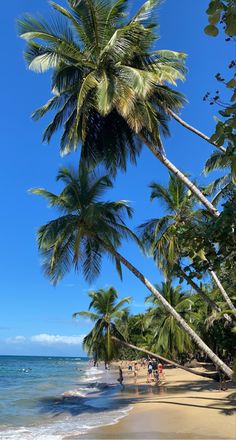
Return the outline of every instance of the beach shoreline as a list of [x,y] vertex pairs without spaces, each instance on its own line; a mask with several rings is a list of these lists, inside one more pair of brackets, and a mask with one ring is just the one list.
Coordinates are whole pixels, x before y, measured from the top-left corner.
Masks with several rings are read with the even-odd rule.
[[[165,383],[159,385],[146,383],[146,369],[142,368],[138,373],[137,384],[134,384],[133,375],[124,370],[124,389],[121,391],[125,402],[132,405],[132,410],[124,417],[114,424],[91,429],[86,433],[77,438],[95,440],[109,439],[130,440],[134,439],[177,440],[236,440],[236,384],[231,383],[227,384],[228,389],[224,391],[220,390],[219,384],[211,380],[199,377],[179,369],[166,369],[165,374]],[[117,368],[116,364],[113,368]]]

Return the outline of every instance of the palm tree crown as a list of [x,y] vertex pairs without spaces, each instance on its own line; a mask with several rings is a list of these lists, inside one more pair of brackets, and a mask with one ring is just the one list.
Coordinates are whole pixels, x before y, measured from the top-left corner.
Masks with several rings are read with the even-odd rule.
[[[128,237],[136,237],[125,225],[123,219],[125,214],[132,216],[132,210],[125,201],[107,202],[102,201],[101,197],[106,189],[112,186],[112,182],[107,175],[100,176],[93,171],[89,170],[81,165],[78,171],[61,168],[56,179],[63,182],[65,186],[59,195],[54,194],[44,189],[39,188],[30,190],[33,193],[45,197],[49,202],[49,206],[57,208],[61,215],[57,218],[40,227],[38,233],[38,245],[43,258],[43,266],[46,275],[56,284],[73,265],[76,270],[82,269],[86,280],[91,281],[99,275],[102,255],[107,252],[107,248],[117,248],[121,243],[121,238]],[[116,266],[121,276],[121,267],[119,261],[116,261]]]
[[56,13],[49,22],[27,15],[18,22],[20,36],[28,42],[25,55],[29,68],[37,72],[42,72],[53,68],[52,85],[53,97],[42,107],[35,112],[33,118],[39,119],[52,109],[56,112],[55,117],[44,133],[44,140],[48,142],[57,129],[64,127],[61,139],[61,152],[65,154],[77,147],[78,143],[82,142],[82,158],[95,162],[103,160],[108,167],[117,167],[125,168],[127,156],[134,161],[141,148],[141,143],[138,134],[160,146],[160,129],[164,134],[168,134],[167,122],[169,109],[177,109],[182,103],[184,99],[182,95],[168,87],[165,83],[175,84],[177,79],[184,79],[184,54],[167,50],[154,50],[154,44],[157,40],[156,27],[153,12],[159,2],[155,0],[147,0],[131,19],[127,15],[128,0],[84,0],[76,1],[68,0],[68,10],[54,2],[50,3]]
[[[192,347],[191,339],[189,337],[178,324],[171,314],[166,311],[166,310],[153,294],[146,298],[147,302],[152,303],[155,307],[150,308],[147,315],[147,319],[149,327],[152,331],[153,335],[153,349],[171,356],[174,358],[188,350]],[[158,290],[164,297],[187,322],[191,322],[194,316],[194,313],[192,309],[193,301],[189,296],[181,292],[180,286],[173,287],[171,279],[159,286],[157,286]]]
[[207,175],[211,172],[217,170],[221,170],[225,172],[223,176],[219,177],[207,186],[205,190],[207,194],[213,194],[212,203],[216,206],[225,198],[230,197],[230,193],[232,195],[235,188],[236,182],[236,165],[235,154],[234,150],[229,146],[225,152],[219,151],[214,151],[211,155],[206,162],[203,170],[205,175]]
[[127,307],[122,307],[126,304],[129,303],[131,299],[130,297],[126,297],[117,302],[118,296],[117,291],[112,287],[106,290],[102,289],[93,292],[89,292],[89,296],[91,300],[89,308],[94,310],[93,312],[87,311],[82,311],[74,313],[73,316],[75,318],[79,316],[88,318],[96,323],[90,332],[84,339],[83,344],[88,353],[94,356],[95,359],[101,359],[107,362],[111,359],[116,347],[112,341],[111,337],[114,336],[120,339],[125,339],[119,331],[114,321],[119,318],[120,320],[127,311]]
[[169,178],[168,187],[157,183],[150,184],[151,192],[151,200],[157,199],[160,200],[166,209],[167,213],[166,215],[160,218],[154,218],[141,225],[139,229],[146,251],[152,255],[160,268],[167,275],[168,270],[171,269],[178,259],[180,253],[177,233],[186,222],[190,222],[196,215],[196,211],[193,210],[195,199],[192,194],[180,180],[175,176],[170,173]]

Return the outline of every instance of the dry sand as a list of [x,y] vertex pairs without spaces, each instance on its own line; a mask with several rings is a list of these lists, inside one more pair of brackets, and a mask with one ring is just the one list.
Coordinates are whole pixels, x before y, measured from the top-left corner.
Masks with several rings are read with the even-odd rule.
[[139,369],[137,383],[135,385],[133,375],[129,375],[124,368],[125,387],[121,394],[124,399],[124,404],[131,403],[133,408],[129,414],[114,425],[94,429],[79,438],[95,440],[112,439],[128,440],[135,439],[149,439],[162,440],[166,439],[177,440],[236,440],[236,386],[228,383],[228,391],[219,391],[219,385],[211,380],[199,377],[179,369],[170,369],[165,371],[165,383],[158,386],[154,384],[146,385],[146,369]]

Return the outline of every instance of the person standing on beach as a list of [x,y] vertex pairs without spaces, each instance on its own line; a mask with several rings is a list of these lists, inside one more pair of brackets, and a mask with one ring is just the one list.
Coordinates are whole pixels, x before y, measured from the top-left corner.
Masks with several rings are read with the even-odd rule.
[[121,368],[121,366],[119,366],[119,375],[118,379],[117,379],[121,386],[123,385],[123,372]]
[[153,368],[151,360],[150,362],[149,360],[148,367],[147,382],[150,383],[152,379]]
[[136,361],[134,364],[134,383],[136,384],[137,383],[138,369],[138,364]]
[[157,386],[160,382],[160,378],[158,369],[156,369],[153,373],[156,384]]
[[158,368],[159,376],[160,380],[164,380],[164,367],[162,363],[160,362],[159,361]]
[[154,357],[152,360],[152,364],[153,374],[155,378],[156,371],[158,370],[158,368],[157,361]]

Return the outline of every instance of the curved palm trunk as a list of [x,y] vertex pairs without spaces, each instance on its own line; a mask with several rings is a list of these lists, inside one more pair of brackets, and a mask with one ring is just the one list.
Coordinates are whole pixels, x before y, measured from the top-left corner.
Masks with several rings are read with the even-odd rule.
[[226,151],[224,147],[218,145],[210,140],[210,137],[206,135],[194,127],[187,123],[182,119],[175,113],[171,110],[169,108],[168,112],[175,120],[187,129],[191,131],[200,137],[220,150],[225,153]]
[[232,311],[236,312],[236,308],[235,307],[225,290],[219,279],[214,271],[210,270],[209,271],[215,283],[219,289],[225,301],[229,307]]
[[147,354],[153,358],[156,358],[162,360],[162,361],[188,372],[195,375],[215,380],[219,380],[219,373],[217,372],[209,373],[199,372],[187,367],[177,363],[177,362],[168,359],[158,354],[154,353],[150,351],[136,346],[127,342],[119,340],[118,338],[114,337],[112,337],[113,340],[127,347],[140,352]]
[[217,217],[221,214],[219,212],[212,204],[192,182],[173,164],[164,156],[156,146],[149,142],[144,138],[140,136],[143,141],[146,145],[160,162],[162,163],[188,187],[191,191],[213,216]]
[[162,304],[169,313],[173,316],[183,329],[191,338],[195,343],[212,361],[216,365],[230,378],[234,377],[233,376],[233,372],[202,340],[184,320],[160,293],[148,280],[143,274],[128,261],[112,247],[101,241],[105,249],[114,256],[116,260],[120,262],[130,270],[147,288]]
[[[221,308],[210,298],[209,297],[197,284],[193,281],[191,277],[189,277],[181,267],[178,267],[179,272],[181,275],[187,282],[201,297],[205,302],[207,302],[212,309],[220,313],[221,312]],[[226,313],[222,316],[224,316],[225,320],[232,324],[233,321],[231,317]]]

